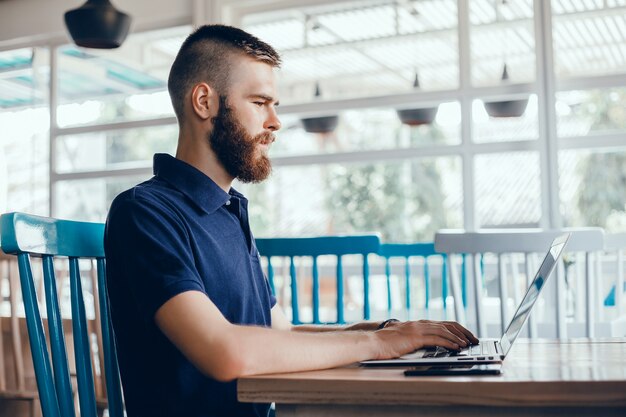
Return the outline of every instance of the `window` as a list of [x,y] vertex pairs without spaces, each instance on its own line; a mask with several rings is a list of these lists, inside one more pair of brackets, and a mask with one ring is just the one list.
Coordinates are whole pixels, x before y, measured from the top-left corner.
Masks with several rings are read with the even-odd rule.
[[57,134],[52,138],[54,153],[54,172],[52,184],[52,211],[55,216],[94,221],[104,221],[110,204],[116,194],[152,176],[152,154],[159,152],[175,153],[178,130],[167,89],[167,79],[170,67],[181,44],[192,28],[185,26],[175,28],[132,34],[120,49],[110,50],[83,49],[70,44],[56,49],[58,65],[57,128]]
[[[262,2],[253,8],[227,3],[235,23],[276,47],[284,58],[279,75],[280,111],[283,127],[271,152],[275,169],[269,181],[256,186],[239,185],[251,200],[251,220],[256,236],[301,235],[381,231],[387,241],[431,240],[433,231],[441,227],[499,227],[603,225],[608,232],[626,230],[623,222],[626,200],[620,168],[626,151],[626,91],[624,84],[626,61],[626,3],[622,0],[591,1],[487,0],[342,0],[334,2],[306,2],[296,8],[280,8],[282,2]],[[69,45],[1,50],[0,63],[0,210],[28,211],[84,219],[103,221],[114,193],[152,176],[152,153],[175,151],[177,127],[166,90],[168,70],[190,25],[131,34],[121,49],[108,51],[88,50]],[[490,102],[523,101],[524,109],[517,117],[498,117],[488,110]],[[427,110],[433,121],[408,125],[401,122],[398,110]],[[304,120],[331,116],[337,126],[324,133],[311,133]],[[55,97],[50,97],[50,76],[58,81]],[[50,127],[50,106],[57,110]],[[548,170],[558,165],[558,179]],[[555,208],[550,195],[561,197]],[[542,44],[551,37],[553,49]],[[502,80],[505,63],[508,79]],[[56,58],[50,67],[50,53]]]
[[49,120],[50,116],[48,104],[49,78],[50,69],[49,62],[49,52],[47,48],[35,47],[0,52],[0,153],[0,212],[21,211],[42,215],[48,215],[49,187]]

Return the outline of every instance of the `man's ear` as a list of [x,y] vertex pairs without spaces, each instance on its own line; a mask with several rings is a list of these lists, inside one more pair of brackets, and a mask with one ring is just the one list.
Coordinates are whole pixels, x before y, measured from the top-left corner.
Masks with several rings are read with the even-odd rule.
[[191,108],[194,114],[203,120],[213,117],[216,112],[217,101],[216,100],[216,92],[211,86],[206,83],[199,83],[194,86],[191,92]]

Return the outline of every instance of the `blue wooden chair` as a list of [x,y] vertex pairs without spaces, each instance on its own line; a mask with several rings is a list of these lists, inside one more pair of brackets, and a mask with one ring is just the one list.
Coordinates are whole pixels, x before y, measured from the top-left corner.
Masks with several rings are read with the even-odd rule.
[[[421,257],[424,261],[423,268],[424,286],[425,290],[424,299],[424,308],[428,312],[430,299],[430,271],[429,258],[434,257],[442,257],[442,279],[441,283],[442,299],[442,304],[444,316],[447,308],[448,284],[446,255],[435,251],[434,243],[422,242],[424,243],[411,243],[407,244],[393,243],[384,243],[380,245],[379,255],[385,259],[385,271],[387,291],[387,305],[388,313],[391,313],[392,308],[391,289],[391,268],[390,259],[396,257],[404,258],[405,309],[410,315],[411,307],[411,278],[410,257]],[[465,262],[462,263],[462,285],[465,289]],[[462,295],[465,297],[465,290]]]
[[362,255],[364,297],[363,304],[363,318],[368,321],[370,317],[369,288],[369,270],[368,255],[378,253],[381,239],[375,235],[364,235],[360,236],[337,236],[294,238],[257,238],[256,242],[260,255],[267,257],[268,265],[268,279],[274,292],[274,270],[272,262],[272,257],[290,257],[290,272],[292,319],[293,324],[301,324],[298,299],[298,282],[294,257],[311,257],[313,261],[312,270],[312,301],[313,323],[320,324],[320,306],[318,256],[333,255],[337,258],[336,270],[337,314],[336,323],[345,324],[344,300],[344,286],[342,257],[346,255]]
[[[72,323],[79,403],[81,417],[93,417],[97,415],[91,353],[78,259],[89,258],[96,260],[104,354],[104,363],[109,413],[110,417],[123,417],[122,396],[112,327],[110,321],[105,280],[105,267],[103,241],[104,224],[60,220],[19,213],[8,213],[0,216],[0,244],[4,252],[17,255],[26,319],[38,390],[44,417],[75,417],[67,353],[58,301],[53,260],[56,256],[69,258]],[[43,273],[50,345],[49,351],[37,300],[30,261],[31,256],[42,257]]]

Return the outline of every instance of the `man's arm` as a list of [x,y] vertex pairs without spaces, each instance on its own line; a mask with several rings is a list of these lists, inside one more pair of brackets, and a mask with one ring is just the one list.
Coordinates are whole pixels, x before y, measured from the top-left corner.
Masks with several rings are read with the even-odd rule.
[[432,346],[436,345],[454,349],[464,346],[465,342],[441,324],[432,322],[407,322],[375,332],[328,332],[322,333],[300,332],[251,326],[234,325],[229,323],[206,295],[197,291],[187,291],[173,297],[159,308],[155,316],[156,324],[180,351],[201,371],[220,381],[229,381],[243,376],[267,373],[303,371],[335,367],[368,359],[382,359],[396,357],[427,345]]
[[[373,331],[378,330],[383,321],[365,322],[361,322],[349,325],[299,325],[295,326],[291,324],[284,314],[280,307],[277,303],[271,310],[272,318],[272,328],[277,328],[285,330],[291,330],[305,332],[319,332],[342,331]],[[455,322],[446,321],[440,322],[430,322],[444,325],[448,330],[456,335],[468,344],[478,344],[478,339],[470,332]],[[385,325],[385,328],[401,325],[400,321],[391,321]],[[427,321],[422,320],[421,323],[426,323]]]

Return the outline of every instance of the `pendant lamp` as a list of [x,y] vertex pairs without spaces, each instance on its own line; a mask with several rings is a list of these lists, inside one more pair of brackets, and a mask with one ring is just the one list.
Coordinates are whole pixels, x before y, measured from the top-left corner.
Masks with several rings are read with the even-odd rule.
[[[425,124],[431,124],[435,118],[438,110],[438,106],[434,107],[422,108],[400,109],[396,110],[399,118],[402,123],[411,126],[417,126]],[[419,89],[420,87],[418,75],[416,71],[413,87],[415,89]]]
[[[336,128],[338,124],[339,118],[335,115],[327,116],[306,118],[302,118],[301,120],[304,130],[309,133],[329,133],[333,132]],[[319,82],[316,82],[315,87],[315,92],[314,97],[317,98],[321,97],[321,91],[320,87]]]
[[119,11],[107,0],[89,0],[80,7],[66,12],[64,16],[66,25],[70,34],[76,45],[88,48],[107,49],[111,49],[119,47],[124,41],[129,31],[131,21],[131,17],[127,14]]
[[[505,117],[521,117],[525,111],[528,104],[529,99],[527,96],[526,98],[514,100],[494,101],[485,101],[484,106],[489,116],[498,118]],[[509,77],[507,65],[505,62],[501,79],[503,83],[509,82]]]

